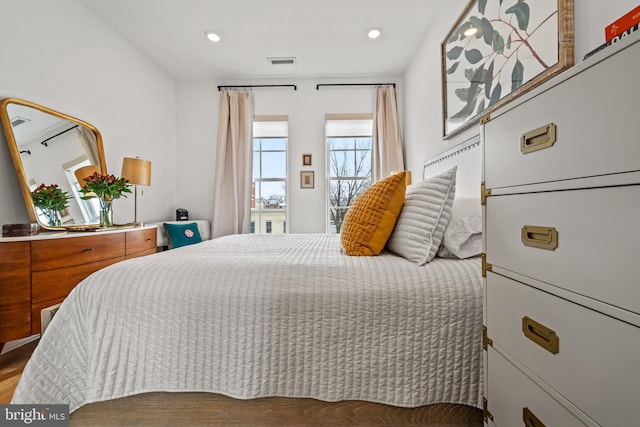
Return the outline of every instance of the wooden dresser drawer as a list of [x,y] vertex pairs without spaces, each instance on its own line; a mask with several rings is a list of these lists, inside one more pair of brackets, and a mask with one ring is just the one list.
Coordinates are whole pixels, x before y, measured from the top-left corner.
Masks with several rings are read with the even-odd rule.
[[84,279],[94,272],[107,266],[126,259],[122,256],[80,265],[42,271],[35,271],[32,273],[31,323],[32,333],[39,333],[41,328],[40,315],[40,310],[63,301],[66,296]]
[[91,236],[73,237],[61,239],[41,240],[32,241],[31,267],[33,271],[39,271],[84,264],[96,261],[120,257],[125,256],[125,233],[98,233]]
[[[519,105],[515,102],[491,115],[491,120],[484,126],[485,152],[485,180],[487,188],[494,188],[640,170],[640,147],[636,125],[638,118],[636,106],[640,97],[640,87],[637,83],[637,67],[628,65],[630,61],[637,61],[640,56],[640,43],[636,43],[604,61],[588,68]],[[521,138],[523,134],[540,128],[551,123],[555,124],[557,141],[550,147],[525,154],[521,152]],[[533,141],[543,141],[546,136],[541,136]]]
[[0,246],[0,343],[30,335],[31,322],[29,309],[31,296],[30,286],[30,242],[2,242]]
[[[636,225],[640,216],[640,185],[618,187],[496,196],[487,198],[486,241],[487,261],[494,265],[636,313],[640,313],[640,263],[638,259],[638,246],[640,242],[640,228]],[[524,233],[532,239],[527,244],[546,241],[549,226],[557,230],[557,249],[551,250],[528,246],[523,243],[523,226],[528,226]],[[544,227],[544,233],[537,234],[536,226]]]
[[32,302],[36,304],[67,296],[70,291],[85,278],[94,272],[109,265],[124,260],[124,257],[117,257],[76,266],[67,267],[42,271],[34,271],[32,274]]
[[[487,331],[495,349],[521,363],[600,425],[609,426],[628,426],[637,424],[638,388],[640,381],[640,370],[637,365],[640,358],[640,328],[628,324],[494,273],[487,272],[486,308],[489,313]],[[489,373],[494,371],[489,360]],[[557,349],[553,348],[556,343],[554,333],[557,338]],[[497,390],[490,389],[491,396]]]
[[127,259],[151,254],[156,252],[156,236],[157,232],[156,228],[149,228],[140,230],[132,231],[125,233],[125,243],[126,257]]
[[568,427],[589,425],[582,422],[517,368],[490,346],[488,352],[488,388],[490,395],[488,403],[488,409],[493,418],[493,425],[501,427],[506,427],[541,424],[524,424],[525,413],[528,419],[534,417],[546,426],[557,426]]

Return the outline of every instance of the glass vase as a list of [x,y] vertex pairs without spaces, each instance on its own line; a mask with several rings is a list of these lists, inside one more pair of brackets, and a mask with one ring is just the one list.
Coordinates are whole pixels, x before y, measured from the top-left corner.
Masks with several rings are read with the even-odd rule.
[[112,200],[105,197],[98,197],[100,206],[100,228],[109,228],[113,227],[113,217],[112,204]]
[[46,217],[47,218],[48,226],[53,227],[59,227],[62,225],[61,222],[58,212],[55,208],[44,208],[42,210]]

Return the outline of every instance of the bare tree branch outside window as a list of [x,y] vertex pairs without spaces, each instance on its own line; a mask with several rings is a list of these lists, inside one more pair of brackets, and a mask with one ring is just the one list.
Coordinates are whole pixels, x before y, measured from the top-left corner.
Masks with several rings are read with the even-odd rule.
[[350,138],[329,138],[330,158],[330,173],[329,208],[331,227],[336,233],[340,233],[341,227],[348,208],[353,202],[371,183],[371,137],[352,137]]

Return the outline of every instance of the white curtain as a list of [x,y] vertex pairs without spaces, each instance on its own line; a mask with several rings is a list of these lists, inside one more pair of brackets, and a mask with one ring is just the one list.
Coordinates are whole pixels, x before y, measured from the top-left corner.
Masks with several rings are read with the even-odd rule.
[[372,181],[374,182],[391,174],[392,172],[404,170],[404,163],[398,118],[395,89],[391,86],[377,88],[376,95],[376,107],[373,124],[372,163]]
[[95,136],[94,132],[82,125],[77,126],[77,133],[81,143],[87,154],[90,164],[95,165],[100,165],[100,159],[96,136]]
[[212,219],[212,238],[233,234],[249,233],[251,212],[250,208],[252,169],[252,126],[253,114],[252,95],[250,91],[238,90],[223,90],[220,94],[220,102],[216,157],[213,218]]

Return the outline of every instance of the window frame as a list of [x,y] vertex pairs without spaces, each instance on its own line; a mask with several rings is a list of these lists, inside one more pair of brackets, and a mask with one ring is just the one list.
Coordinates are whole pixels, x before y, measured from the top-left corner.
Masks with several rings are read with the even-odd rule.
[[[258,136],[252,135],[252,157],[256,154],[255,145],[255,140],[284,139],[285,145],[284,150],[278,149],[263,149],[261,141],[259,151],[261,157],[259,167],[259,178],[253,177],[253,166],[254,160],[252,160],[251,199],[252,197],[251,210],[251,220],[254,224],[252,234],[266,234],[266,217],[265,206],[258,207],[257,193],[261,195],[264,202],[264,196],[262,193],[262,183],[275,182],[283,182],[285,187],[284,201],[285,199],[284,217],[284,221],[288,220],[289,214],[288,206],[290,183],[289,169],[288,165],[289,161],[289,123],[288,116],[284,115],[274,115],[270,116],[254,116],[252,126],[259,122],[286,122],[286,136],[281,135],[273,136]],[[263,158],[261,154],[269,152],[279,153],[284,152],[285,158],[284,165],[285,178],[262,177],[263,172],[262,163]]]
[[[326,225],[326,233],[335,234],[340,232],[338,228],[334,223],[332,226],[331,201],[332,194],[331,189],[332,181],[364,181],[369,183],[365,187],[358,190],[353,198],[345,209],[345,214],[357,196],[372,184],[371,171],[371,165],[373,142],[373,113],[348,113],[346,114],[329,114],[325,115],[325,139],[327,164],[326,173],[327,178],[325,203]],[[328,122],[340,120],[367,120],[371,122],[371,130],[368,135],[364,134],[336,135],[330,134],[327,129]],[[332,161],[332,151],[353,151],[354,155],[354,176],[332,176],[332,170],[333,166]],[[367,138],[370,140],[369,157],[370,161],[369,166],[369,171],[366,177],[358,175],[357,158],[358,151],[365,151],[358,148],[358,143],[356,140],[362,138]],[[354,139],[353,148],[341,150],[331,150],[330,139]]]

